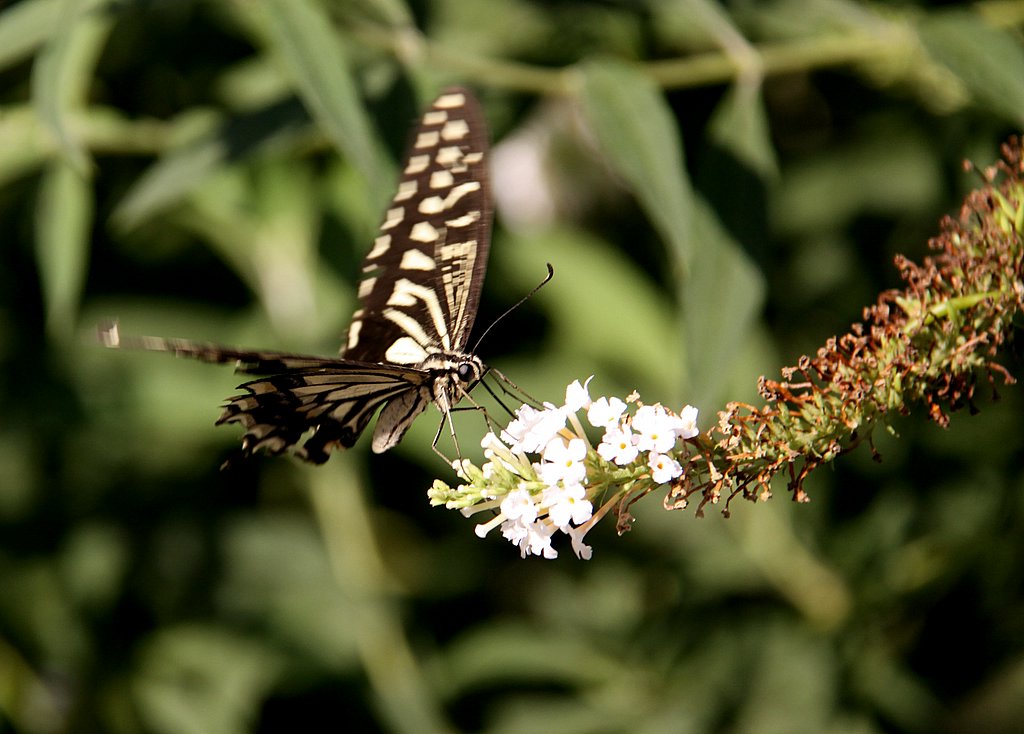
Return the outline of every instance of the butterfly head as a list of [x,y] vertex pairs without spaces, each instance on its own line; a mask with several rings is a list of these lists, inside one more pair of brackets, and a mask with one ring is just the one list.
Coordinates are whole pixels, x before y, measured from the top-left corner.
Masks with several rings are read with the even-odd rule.
[[420,369],[434,373],[436,377],[433,381],[433,400],[444,413],[460,401],[483,376],[487,369],[479,358],[472,354],[439,352],[429,355],[418,367]]

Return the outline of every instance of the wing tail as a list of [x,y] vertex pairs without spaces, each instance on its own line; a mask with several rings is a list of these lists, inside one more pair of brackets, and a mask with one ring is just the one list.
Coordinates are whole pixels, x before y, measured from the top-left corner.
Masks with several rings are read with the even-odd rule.
[[100,327],[98,331],[99,341],[108,348],[162,352],[215,364],[234,364],[237,372],[259,375],[266,375],[293,370],[326,368],[340,364],[342,360],[331,358],[285,352],[238,349],[217,344],[170,337],[140,336],[125,336],[120,333],[117,322],[111,322]]

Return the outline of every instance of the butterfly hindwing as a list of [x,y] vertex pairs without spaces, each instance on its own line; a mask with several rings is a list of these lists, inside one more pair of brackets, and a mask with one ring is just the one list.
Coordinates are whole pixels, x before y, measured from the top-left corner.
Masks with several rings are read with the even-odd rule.
[[[429,378],[428,374],[378,365],[335,360],[333,364],[319,368],[300,367],[281,373],[250,381],[240,386],[247,393],[230,398],[217,424],[239,422],[247,430],[243,439],[243,452],[248,455],[258,450],[277,455],[289,450],[308,462],[324,463],[331,448],[348,448],[353,445],[381,404],[387,409],[397,401],[404,401],[408,395],[418,395]],[[299,446],[302,436],[311,431],[311,435]]]

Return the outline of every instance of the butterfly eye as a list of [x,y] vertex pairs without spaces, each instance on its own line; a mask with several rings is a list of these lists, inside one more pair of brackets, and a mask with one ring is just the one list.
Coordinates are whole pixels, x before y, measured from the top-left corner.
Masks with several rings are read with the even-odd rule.
[[471,363],[467,362],[462,362],[457,369],[457,377],[464,382],[469,382],[475,379],[476,372]]

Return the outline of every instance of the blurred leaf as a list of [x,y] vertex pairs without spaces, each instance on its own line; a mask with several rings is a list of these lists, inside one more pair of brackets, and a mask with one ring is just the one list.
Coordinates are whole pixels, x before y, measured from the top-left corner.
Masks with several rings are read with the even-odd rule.
[[45,133],[35,111],[26,105],[6,107],[0,117],[0,140],[4,141],[0,148],[0,185],[5,185],[27,172],[39,166],[50,157],[54,144],[51,137]]
[[438,696],[437,682],[428,676],[408,638],[402,617],[403,606],[396,601],[397,589],[385,560],[391,549],[385,547],[374,526],[375,518],[368,491],[356,471],[355,457],[350,456],[347,463],[336,463],[323,467],[306,467],[302,473],[307,478],[333,576],[333,587],[348,603],[342,624],[353,636],[367,680],[372,687],[374,701],[386,728],[397,733],[442,732],[453,730]]
[[692,255],[692,193],[685,169],[679,131],[662,93],[652,81],[635,68],[616,62],[593,61],[582,65],[581,106],[586,119],[596,136],[600,150],[633,193],[669,247],[678,282],[686,278]]
[[62,153],[76,169],[84,173],[89,164],[87,154],[69,117],[78,108],[85,102],[94,67],[114,21],[94,0],[62,0],[56,20],[56,28],[36,58],[33,69],[32,88],[34,103],[41,119],[52,130]]
[[713,21],[720,17],[729,18],[721,6],[712,0],[682,0],[681,2],[665,3],[654,3],[650,5],[650,11],[655,19],[651,28],[673,48],[694,51],[711,49],[715,44]]
[[[488,734],[581,734],[613,732],[641,732],[645,734],[676,734],[697,731],[686,727],[686,722],[676,718],[671,729],[660,729],[652,726],[647,710],[639,710],[635,694],[628,711],[624,711],[619,698],[612,698],[608,701],[602,700],[596,705],[579,705],[578,692],[572,690],[572,695],[552,695],[545,685],[540,693],[522,693],[512,696],[495,712],[494,720],[488,730]],[[638,730],[636,721],[643,719],[644,725]]]
[[28,559],[16,559],[0,553],[0,577],[3,581],[4,594],[0,596],[0,615],[5,621],[4,636],[19,641],[23,647],[51,665],[61,661],[76,660],[90,651],[91,642],[87,623],[66,593],[61,575],[57,568],[58,560],[36,555]]
[[[554,264],[555,280],[538,294],[537,301],[546,303],[553,330],[550,339],[555,350],[553,358],[562,374],[552,372],[551,366],[534,362],[531,369],[537,369],[555,382],[551,389],[562,391],[571,379],[582,378],[605,367],[613,374],[598,377],[606,386],[617,374],[623,376],[629,386],[657,391],[663,400],[670,400],[679,390],[680,360],[675,306],[656,282],[652,281],[634,262],[606,242],[581,232],[566,229],[551,232],[544,236],[513,238],[494,247],[496,257],[513,261],[508,264],[524,284],[536,285],[539,266],[545,259]],[[516,382],[522,380],[517,371]]]
[[838,223],[846,224],[861,213],[901,215],[930,208],[941,194],[940,184],[942,172],[924,132],[899,119],[882,118],[862,122],[863,129],[857,137],[832,147],[827,155],[814,156],[793,163],[775,196],[772,215],[782,234],[789,236],[810,231],[835,231]]
[[681,288],[682,295],[688,394],[683,398],[705,410],[721,404],[722,392],[743,362],[736,357],[746,352],[745,340],[749,338],[763,306],[766,288],[763,275],[726,231],[714,213],[702,199],[698,198],[695,205],[694,238],[701,245],[694,250],[691,276]]
[[899,656],[896,651],[882,643],[883,635],[872,625],[864,632],[869,639],[862,641],[866,649],[860,650],[853,663],[850,687],[855,694],[871,701],[881,713],[898,727],[905,729],[919,728],[920,722],[939,722],[946,716],[946,702],[938,697],[935,691],[929,689],[910,667],[909,662]]
[[407,5],[403,0],[358,0],[357,2],[347,3],[344,10],[350,11],[354,9],[386,24],[398,28],[415,25],[415,19]]
[[243,733],[251,731],[263,697],[281,673],[282,661],[265,643],[246,639],[224,629],[200,626],[167,627],[150,639],[139,664],[139,670],[131,679],[132,693],[147,730],[167,734]]
[[1024,720],[1024,655],[1010,656],[1008,663],[990,674],[978,687],[957,703],[952,713],[949,731],[967,734],[974,732],[1014,732]]
[[285,99],[227,121],[183,147],[170,151],[146,171],[124,196],[111,215],[112,220],[120,229],[132,229],[180,201],[184,195],[193,190],[220,168],[267,147],[284,143],[305,131],[308,125],[308,115],[295,99]]
[[68,162],[57,160],[48,165],[40,184],[39,201],[36,211],[36,254],[42,288],[46,304],[47,328],[52,338],[65,337],[70,333],[75,322],[81,293],[87,274],[93,212],[92,183],[81,176]]
[[343,328],[346,308],[339,308],[339,299],[347,307],[343,290],[320,260],[316,249],[320,212],[317,206],[319,199],[310,167],[284,163],[279,160],[257,160],[250,165],[213,174],[193,191],[188,205],[176,218],[183,229],[193,232],[211,245],[258,297],[276,332],[288,339],[297,348],[308,350],[308,342],[328,337],[333,342],[338,331]]
[[106,613],[118,595],[129,560],[127,542],[121,529],[107,525],[90,523],[79,526],[65,544],[60,561],[61,578],[69,595],[76,604],[95,613]]
[[[352,597],[334,583],[325,555],[323,541],[311,519],[300,513],[281,513],[242,518],[228,526],[223,533],[225,581],[220,593],[220,604],[232,614],[259,621],[271,636],[315,659],[333,670],[347,670],[356,662],[358,630]],[[332,487],[335,492],[347,488]]]
[[[440,45],[456,49],[461,54],[479,54],[493,58],[501,56],[516,58],[533,47],[537,38],[551,32],[550,19],[537,5],[529,0],[505,0],[499,3],[487,2],[445,2],[436,4],[441,11],[431,22],[430,37]],[[609,18],[602,13],[605,9],[588,4],[574,6],[572,17],[575,32],[579,34],[588,14],[596,12],[605,21]],[[604,22],[602,29],[609,36],[612,32],[612,22]],[[514,27],[514,34],[508,31]],[[486,83],[486,78],[479,81]]]
[[[823,643],[820,636],[795,624],[767,623],[762,630],[750,677],[746,682],[747,693],[737,711],[734,731],[738,734],[789,734],[793,732],[828,732],[833,709],[830,699],[839,673],[837,664],[828,645]],[[797,677],[803,682],[796,687],[791,683]]]
[[0,486],[4,490],[0,494],[0,523],[12,523],[27,516],[31,510],[40,484],[37,469],[30,450],[31,444],[27,436],[11,425],[0,432]]
[[609,559],[598,568],[592,568],[584,578],[556,575],[538,580],[535,592],[538,603],[537,615],[549,632],[584,636],[612,634],[623,625],[642,624],[650,602],[645,596],[644,576],[636,573],[634,569],[616,559]]
[[543,680],[556,681],[563,685],[579,685],[603,679],[612,673],[621,663],[589,646],[584,638],[561,634],[547,634],[542,630],[515,624],[493,622],[485,628],[469,631],[449,646],[444,663],[448,672],[447,681],[454,691],[489,684],[507,685],[516,681],[538,683]]
[[957,75],[968,87],[977,103],[1002,116],[1015,125],[1024,125],[1024,50],[1019,41],[1005,31],[993,27],[974,11],[950,11],[925,15],[920,24],[920,35],[929,52]]
[[5,727],[12,725],[20,731],[33,732],[59,731],[63,720],[63,713],[59,695],[45,679],[45,675],[38,673],[21,652],[4,639],[0,637],[0,680],[3,684],[0,688],[0,711]]
[[52,34],[59,20],[65,0],[23,0],[6,7],[0,14],[0,69],[4,69],[19,62],[28,56]]
[[216,82],[216,93],[218,98],[224,100],[226,107],[237,109],[252,109],[265,106],[292,95],[289,81],[278,64],[266,55],[253,58],[248,58],[225,69]]
[[731,86],[725,96],[716,108],[709,125],[709,136],[716,142],[764,179],[775,179],[779,174],[777,161],[771,138],[760,85],[738,83]]
[[295,88],[319,123],[338,148],[359,168],[369,185],[370,198],[382,203],[390,193],[393,169],[382,149],[365,112],[365,106],[351,77],[348,62],[343,52],[344,41],[332,27],[328,16],[320,5],[309,0],[268,0],[265,6],[268,14],[268,27],[273,45],[292,77]]
[[744,12],[762,33],[776,40],[805,37],[812,39],[818,38],[847,37],[852,45],[857,45],[860,34],[873,35],[884,29],[889,19],[882,15],[879,7],[857,0],[775,0],[769,3],[753,3]]

